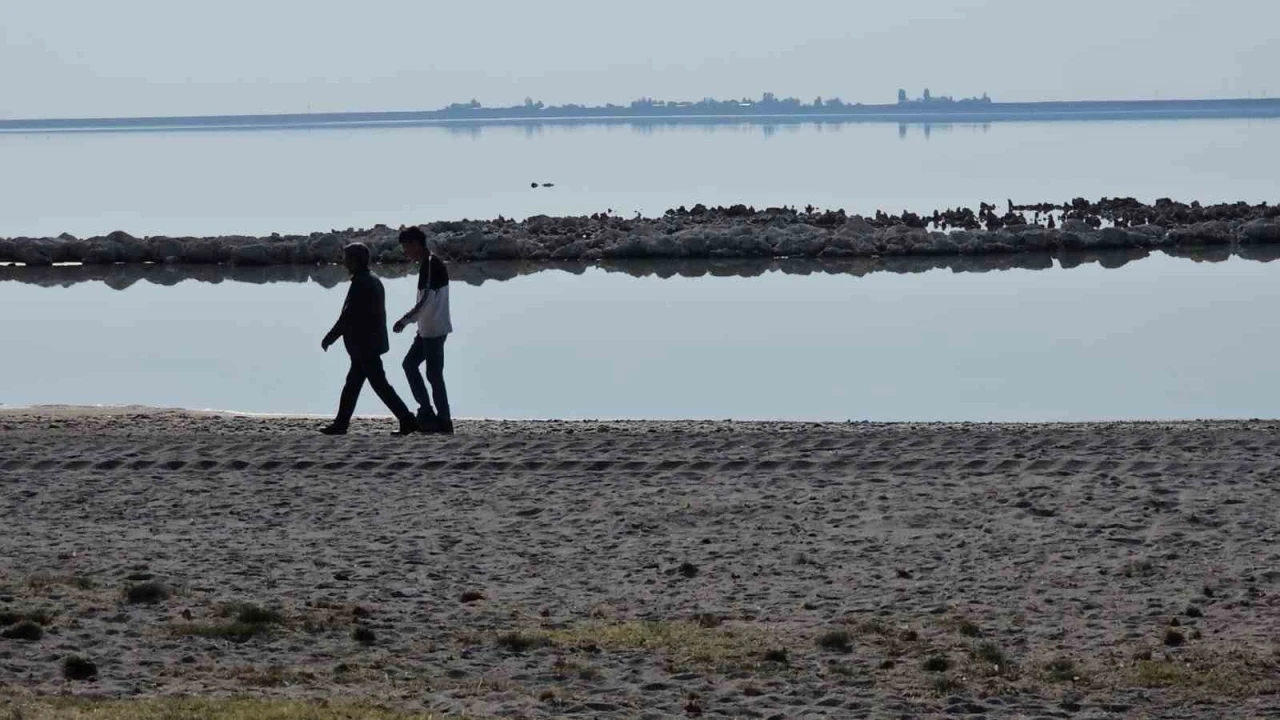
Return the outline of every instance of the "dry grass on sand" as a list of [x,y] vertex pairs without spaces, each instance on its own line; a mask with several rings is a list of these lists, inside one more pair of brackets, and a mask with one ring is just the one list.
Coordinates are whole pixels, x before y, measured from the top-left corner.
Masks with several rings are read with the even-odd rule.
[[369,703],[349,702],[310,702],[245,698],[176,698],[118,699],[64,698],[41,696],[0,696],[0,720],[467,720],[463,717],[398,711]]

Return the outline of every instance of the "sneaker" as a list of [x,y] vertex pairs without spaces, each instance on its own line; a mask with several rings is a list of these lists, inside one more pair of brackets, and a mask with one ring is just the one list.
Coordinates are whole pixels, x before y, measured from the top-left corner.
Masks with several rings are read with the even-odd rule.
[[437,434],[447,434],[449,435],[454,434],[454,427],[451,420],[437,420],[433,432]]
[[346,435],[348,430],[347,427],[334,424],[328,426],[321,429],[320,432],[325,435],[331,436]]
[[432,413],[424,409],[419,409],[416,417],[418,428],[421,432],[433,432],[437,422],[436,416]]
[[402,422],[398,430],[392,433],[393,436],[405,436],[417,433],[420,429],[416,422]]

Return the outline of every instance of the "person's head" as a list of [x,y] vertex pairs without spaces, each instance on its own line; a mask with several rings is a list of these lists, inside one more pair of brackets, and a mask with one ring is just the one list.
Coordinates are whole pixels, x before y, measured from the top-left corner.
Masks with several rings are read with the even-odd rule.
[[414,261],[422,261],[430,255],[426,243],[426,235],[420,227],[412,226],[401,231],[399,235],[399,241],[407,257]]
[[364,270],[368,268],[370,264],[371,253],[368,247],[362,243],[356,242],[345,246],[343,250],[343,262],[346,268],[353,274]]

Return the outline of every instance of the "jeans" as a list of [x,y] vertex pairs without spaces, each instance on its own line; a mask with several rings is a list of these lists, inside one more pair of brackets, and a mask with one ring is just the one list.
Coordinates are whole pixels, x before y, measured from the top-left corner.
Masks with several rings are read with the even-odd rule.
[[[444,345],[448,335],[429,338],[416,337],[402,364],[414,397],[420,406],[419,415],[421,419],[430,421],[451,422],[451,416],[443,374],[444,362]],[[419,367],[426,361],[426,380],[430,383],[431,391],[429,396]],[[434,411],[431,405],[434,398]]]
[[335,425],[344,428],[348,427],[364,383],[366,379],[382,401],[404,426],[414,424],[415,420],[413,415],[392,387],[386,377],[381,356],[351,355],[351,365],[341,395],[338,414],[335,420]]

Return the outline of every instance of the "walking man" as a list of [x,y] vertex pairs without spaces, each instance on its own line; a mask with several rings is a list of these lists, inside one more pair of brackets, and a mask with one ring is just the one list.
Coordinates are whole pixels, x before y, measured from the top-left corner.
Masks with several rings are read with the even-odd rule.
[[396,435],[409,435],[417,430],[415,418],[386,379],[381,357],[390,349],[386,327],[385,295],[382,283],[370,270],[370,252],[367,246],[354,242],[343,249],[344,264],[351,274],[351,282],[340,317],[321,343],[324,352],[341,337],[350,358],[350,367],[342,392],[337,416],[332,424],[320,431],[327,435],[345,435],[366,379],[382,401],[400,421],[400,428]]
[[[444,262],[428,249],[424,232],[417,226],[402,230],[398,238],[407,257],[420,264],[417,286],[417,300],[413,308],[395,323],[393,328],[397,333],[416,320],[417,332],[412,345],[402,363],[413,394],[419,405],[417,416],[419,428],[426,432],[450,434],[454,431],[443,373],[445,340],[452,329],[449,305],[448,271]],[[432,389],[429,396],[420,368],[426,362],[426,379]]]

